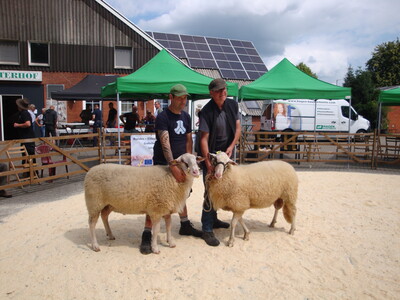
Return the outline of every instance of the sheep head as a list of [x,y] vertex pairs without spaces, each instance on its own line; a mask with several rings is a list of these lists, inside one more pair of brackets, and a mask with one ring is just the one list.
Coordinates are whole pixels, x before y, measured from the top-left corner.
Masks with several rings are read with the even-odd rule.
[[214,176],[217,180],[218,179],[222,178],[224,172],[228,165],[229,164],[237,165],[236,164],[236,163],[230,159],[228,155],[225,152],[219,151],[215,154],[209,153],[209,157],[212,165],[213,165],[214,169]]
[[203,158],[189,153],[185,153],[177,158],[172,163],[179,165],[182,170],[186,173],[190,173],[191,175],[195,177],[199,177],[200,173],[200,169],[199,168],[198,163],[204,160]]

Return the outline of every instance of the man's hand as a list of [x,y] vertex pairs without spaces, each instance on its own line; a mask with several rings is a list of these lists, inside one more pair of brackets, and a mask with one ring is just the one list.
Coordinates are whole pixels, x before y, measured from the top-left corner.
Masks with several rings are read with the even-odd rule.
[[185,182],[186,178],[186,174],[184,173],[182,169],[175,165],[169,165],[170,169],[174,177],[178,183],[182,183]]
[[225,151],[229,158],[230,157],[232,156],[234,146],[230,146],[225,150],[227,151]]

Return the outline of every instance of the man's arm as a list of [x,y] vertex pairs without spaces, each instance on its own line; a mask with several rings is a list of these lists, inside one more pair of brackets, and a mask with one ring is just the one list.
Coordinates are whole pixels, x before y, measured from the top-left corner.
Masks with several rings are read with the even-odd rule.
[[205,160],[204,161],[207,168],[208,173],[211,173],[212,171],[212,167],[211,163],[209,159],[209,148],[208,146],[209,134],[210,133],[201,131],[200,143],[200,147],[203,158],[205,158]]
[[188,133],[187,135],[186,133],[186,152],[189,153],[193,153],[193,142],[192,133]]
[[19,124],[21,123],[14,123],[14,128],[26,128],[31,126],[31,121],[27,120],[26,122]]
[[241,127],[240,120],[236,120],[236,127],[235,134],[234,138],[232,142],[228,147],[226,151],[227,155],[230,157],[232,156],[233,150],[239,139],[241,134]]
[[158,134],[160,141],[163,153],[166,160],[169,163],[169,166],[172,173],[177,182],[183,182],[186,180],[186,176],[184,173],[178,166],[170,164],[173,160],[173,156],[172,152],[169,138],[169,134],[167,130],[158,130]]

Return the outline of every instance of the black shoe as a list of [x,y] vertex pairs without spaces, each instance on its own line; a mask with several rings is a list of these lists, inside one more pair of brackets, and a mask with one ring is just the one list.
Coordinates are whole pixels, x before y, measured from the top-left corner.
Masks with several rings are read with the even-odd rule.
[[145,255],[152,253],[151,244],[152,235],[151,231],[150,231],[147,230],[143,232],[142,237],[142,241],[140,247],[140,252]]
[[192,236],[197,237],[202,237],[203,232],[194,228],[192,223],[189,222],[191,221],[183,221],[185,222],[181,222],[181,226],[179,232],[180,235]]
[[202,239],[210,246],[217,246],[221,243],[219,241],[215,236],[213,232],[203,232]]
[[215,219],[214,222],[213,227],[214,229],[223,228],[229,228],[230,224],[226,222],[224,222],[218,219]]
[[0,197],[11,198],[12,196],[13,195],[9,194],[4,190],[0,190]]

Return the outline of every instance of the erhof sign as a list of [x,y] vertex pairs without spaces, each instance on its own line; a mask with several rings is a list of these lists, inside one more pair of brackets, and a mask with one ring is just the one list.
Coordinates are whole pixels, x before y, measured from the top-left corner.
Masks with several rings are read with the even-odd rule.
[[4,70],[0,70],[0,81],[42,81],[42,72],[40,71],[16,71]]

